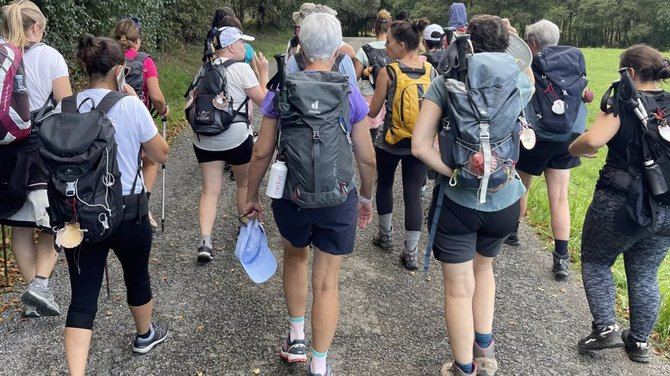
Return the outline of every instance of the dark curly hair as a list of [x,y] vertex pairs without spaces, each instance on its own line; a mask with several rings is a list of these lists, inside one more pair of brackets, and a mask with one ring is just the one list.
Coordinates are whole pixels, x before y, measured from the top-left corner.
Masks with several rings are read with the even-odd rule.
[[83,66],[90,77],[95,77],[106,76],[113,67],[125,64],[125,57],[119,44],[113,39],[102,37],[95,37],[88,32],[80,36],[76,56]]
[[479,15],[472,18],[469,24],[466,32],[469,34],[475,53],[482,52],[504,52],[509,45],[509,31],[504,25],[501,18],[497,16],[487,15]]

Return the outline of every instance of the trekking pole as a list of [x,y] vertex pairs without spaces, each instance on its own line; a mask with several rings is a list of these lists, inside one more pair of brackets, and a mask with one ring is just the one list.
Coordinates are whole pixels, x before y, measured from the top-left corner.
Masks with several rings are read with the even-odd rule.
[[106,283],[107,297],[108,300],[111,299],[110,286],[109,279],[108,264],[106,260],[105,265],[105,267],[104,267]]
[[4,274],[5,284],[8,288],[9,285],[8,274],[8,268],[6,240],[5,226],[4,225],[0,225],[1,229],[1,236],[2,246],[4,265]]
[[[165,217],[165,206],[166,184],[166,165],[162,163],[162,176],[161,205],[161,233],[164,233]],[[162,126],[162,134],[164,139],[166,139],[166,135],[167,119],[165,115],[161,116]]]

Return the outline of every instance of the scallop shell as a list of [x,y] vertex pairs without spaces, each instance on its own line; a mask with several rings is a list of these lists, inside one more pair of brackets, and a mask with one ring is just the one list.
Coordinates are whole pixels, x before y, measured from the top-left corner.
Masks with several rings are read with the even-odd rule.
[[533,129],[529,127],[523,127],[520,133],[520,139],[521,143],[526,150],[530,150],[533,149],[536,144],[536,135]]
[[84,234],[80,227],[80,223],[76,222],[74,223],[66,223],[64,227],[57,231],[55,240],[56,244],[64,248],[74,248],[80,245],[84,238]]
[[226,94],[222,92],[212,100],[212,103],[214,107],[220,110],[225,110],[228,106],[228,100],[224,94]]

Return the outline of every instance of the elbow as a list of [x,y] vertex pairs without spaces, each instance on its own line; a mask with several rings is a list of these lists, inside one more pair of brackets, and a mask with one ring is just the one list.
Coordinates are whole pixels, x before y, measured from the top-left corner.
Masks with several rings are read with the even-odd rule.
[[169,147],[166,146],[161,152],[156,161],[157,162],[161,164],[165,164],[167,162],[169,154]]
[[414,139],[412,139],[411,146],[411,152],[413,156],[419,159],[421,159],[421,154],[422,148],[419,142],[418,142]]

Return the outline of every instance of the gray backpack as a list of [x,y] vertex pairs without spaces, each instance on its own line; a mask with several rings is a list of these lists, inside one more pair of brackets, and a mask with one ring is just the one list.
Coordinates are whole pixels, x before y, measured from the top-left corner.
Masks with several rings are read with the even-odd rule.
[[521,122],[524,106],[518,82],[522,74],[513,57],[504,53],[477,53],[466,56],[467,73],[465,79],[454,78],[449,71],[442,76],[449,93],[447,100],[447,115],[444,119],[439,139],[443,162],[453,168],[454,172],[449,182],[453,186],[478,190],[479,203],[485,202],[487,191],[499,189],[514,177],[516,164],[519,154]]
[[349,87],[347,78],[336,72],[299,72],[287,74],[282,89],[277,96],[276,105],[280,114],[279,126],[278,149],[279,158],[285,160],[288,170],[287,185],[284,191],[284,197],[291,200],[302,208],[312,208],[331,207],[343,203],[354,186],[354,159],[351,139],[347,131],[349,119]]

